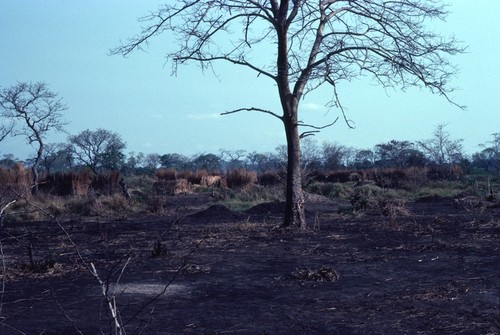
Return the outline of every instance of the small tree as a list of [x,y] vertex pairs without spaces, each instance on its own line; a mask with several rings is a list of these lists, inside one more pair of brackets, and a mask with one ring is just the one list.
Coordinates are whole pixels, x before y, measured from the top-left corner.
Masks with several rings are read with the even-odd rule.
[[363,149],[359,150],[356,150],[356,152],[354,155],[353,166],[356,168],[363,169],[372,168],[374,165],[375,155],[373,151],[369,149]]
[[45,149],[40,164],[43,168],[46,174],[52,173],[56,171],[62,171],[71,169],[72,165],[72,160],[71,150],[66,143],[50,143],[45,146]]
[[165,154],[160,156],[160,163],[162,167],[167,168],[172,168],[178,170],[184,170],[190,167],[191,163],[189,158],[181,154],[173,153],[169,153],[171,154]]
[[322,146],[322,152],[324,168],[327,170],[333,170],[341,168],[346,166],[353,151],[353,149],[343,145],[335,143],[324,142]]
[[149,153],[151,154],[147,154],[144,158],[144,167],[149,170],[152,171],[156,170],[157,168],[161,166],[161,158],[159,154],[153,153]]
[[302,170],[302,174],[306,174],[306,175],[315,170],[320,170],[322,167],[322,155],[321,148],[318,143],[317,140],[312,137],[306,137],[301,140],[301,156]]
[[261,173],[270,170],[274,170],[278,167],[273,163],[272,154],[270,153],[259,153],[255,151],[247,154],[246,159],[247,168],[256,172]]
[[306,124],[299,119],[299,104],[308,93],[325,84],[332,88],[332,105],[338,107],[343,111],[336,89],[339,82],[365,75],[372,75],[375,81],[385,87],[425,86],[433,93],[442,94],[446,99],[451,91],[448,80],[455,74],[455,68],[448,63],[446,56],[462,52],[453,39],[446,39],[435,33],[424,28],[425,20],[444,19],[447,13],[438,0],[398,0],[390,1],[374,0],[354,1],[254,0],[250,1],[228,0],[185,0],[169,2],[142,20],[148,23],[141,33],[111,53],[125,55],[146,45],[152,37],[167,31],[173,32],[178,42],[178,47],[168,55],[173,64],[174,74],[178,66],[187,62],[198,62],[202,69],[211,69],[215,62],[224,62],[243,67],[271,81],[277,89],[277,96],[281,104],[281,111],[274,111],[261,107],[246,107],[225,113],[229,114],[242,111],[261,112],[273,116],[282,122],[286,136],[287,150],[287,171],[286,202],[283,226],[305,228],[306,224],[300,160],[300,139],[332,124],[321,126]]
[[224,162],[226,170],[230,170],[239,169],[244,167],[244,163],[243,158],[244,158],[246,154],[246,150],[232,150],[222,149],[220,150],[221,160]]
[[192,164],[194,169],[206,170],[209,171],[216,172],[220,171],[221,167],[222,160],[221,157],[211,153],[207,153],[209,154],[200,154],[193,158],[192,160]]
[[475,164],[483,168],[487,171],[491,171],[496,174],[500,176],[500,133],[492,134],[493,138],[492,140],[480,145],[483,149],[478,153],[474,154],[473,158]]
[[386,143],[377,144],[375,147],[376,161],[376,165],[383,167],[394,167],[401,168],[413,166],[421,166],[425,165],[425,159],[422,153],[415,149],[415,145],[413,142],[392,140]]
[[49,90],[46,84],[42,82],[34,83],[22,82],[9,88],[4,89],[0,91],[0,104],[2,116],[13,121],[12,135],[17,136],[24,136],[27,140],[29,144],[36,144],[37,148],[36,155],[32,165],[32,170],[34,186],[34,192],[38,192],[38,181],[39,179],[38,168],[42,159],[45,138],[50,131],[63,131],[64,123],[61,112],[67,109],[55,93]]
[[83,131],[77,135],[68,137],[71,145],[71,151],[77,161],[89,168],[96,174],[106,170],[110,170],[119,169],[123,163],[125,156],[122,152],[126,147],[119,134],[100,128],[95,131],[87,130]]
[[452,139],[450,134],[445,130],[446,124],[439,124],[435,130],[432,138],[422,141],[418,141],[418,145],[431,162],[439,166],[461,163],[464,157],[463,147],[462,143],[464,139]]

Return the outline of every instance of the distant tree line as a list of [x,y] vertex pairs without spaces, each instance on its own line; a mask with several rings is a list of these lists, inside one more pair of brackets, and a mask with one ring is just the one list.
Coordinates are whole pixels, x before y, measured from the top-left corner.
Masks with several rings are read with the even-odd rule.
[[[203,170],[216,172],[233,170],[242,168],[260,173],[268,171],[285,170],[286,162],[286,149],[284,145],[277,147],[274,152],[248,152],[244,150],[221,150],[217,153],[200,153],[190,156],[178,153],[150,154],[131,152],[125,155],[126,145],[119,134],[103,129],[91,130],[87,129],[76,135],[70,135],[65,143],[50,143],[45,145],[38,167],[40,173],[51,174],[57,172],[86,169],[95,174],[116,170],[126,175],[137,174],[152,174],[158,168],[174,169],[178,171],[194,170]],[[500,175],[500,133],[492,134],[492,140],[480,145],[482,149],[470,156],[465,155],[461,139],[453,139],[446,129],[446,125],[438,125],[430,138],[415,142],[394,140],[384,143],[376,144],[372,149],[358,149],[337,143],[324,142],[320,143],[312,137],[307,137],[302,140],[302,167],[305,173],[316,171],[329,171],[343,169],[356,169],[460,166],[466,173],[479,172]],[[0,166],[9,167],[19,161],[11,154],[4,154],[0,162]],[[23,163],[31,166],[35,157]]]

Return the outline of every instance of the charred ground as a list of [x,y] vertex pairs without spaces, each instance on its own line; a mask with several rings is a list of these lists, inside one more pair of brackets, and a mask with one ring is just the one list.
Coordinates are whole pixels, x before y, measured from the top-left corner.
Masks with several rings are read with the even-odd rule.
[[280,202],[262,204],[242,212],[233,212],[204,194],[169,196],[164,214],[157,216],[128,218],[123,220],[68,220],[8,223],[1,232],[3,289],[0,314],[0,333],[5,334],[84,334],[111,333],[112,326],[100,285],[85,266],[94,263],[110,294],[116,292],[116,303],[127,334],[141,333],[146,334],[498,334],[500,330],[500,209],[480,200],[436,197],[427,198],[407,204],[408,215],[397,216],[344,214],[342,210],[347,204],[310,196],[307,206],[310,231],[294,232],[277,229],[283,206]]

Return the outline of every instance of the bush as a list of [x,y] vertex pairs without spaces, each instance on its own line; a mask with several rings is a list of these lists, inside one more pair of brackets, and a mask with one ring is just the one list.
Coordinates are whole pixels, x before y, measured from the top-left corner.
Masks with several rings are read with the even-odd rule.
[[336,183],[315,182],[307,186],[306,190],[311,193],[322,195],[331,198],[349,199],[353,195],[353,191],[352,187],[346,184]]
[[365,210],[376,208],[378,203],[378,199],[384,190],[379,187],[371,184],[366,185],[362,186],[355,189],[354,193],[351,197],[350,201],[355,211],[367,211]]

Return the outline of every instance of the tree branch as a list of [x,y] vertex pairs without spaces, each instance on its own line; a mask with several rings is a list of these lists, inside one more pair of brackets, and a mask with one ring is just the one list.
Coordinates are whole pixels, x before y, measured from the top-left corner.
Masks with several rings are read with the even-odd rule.
[[221,113],[220,115],[226,115],[233,114],[244,111],[250,111],[259,112],[271,115],[281,120],[283,120],[283,117],[268,110],[265,110],[265,109],[250,107],[252,108],[242,108],[226,112]]

